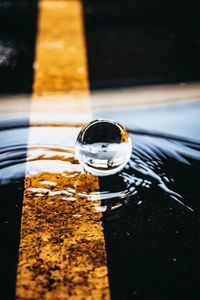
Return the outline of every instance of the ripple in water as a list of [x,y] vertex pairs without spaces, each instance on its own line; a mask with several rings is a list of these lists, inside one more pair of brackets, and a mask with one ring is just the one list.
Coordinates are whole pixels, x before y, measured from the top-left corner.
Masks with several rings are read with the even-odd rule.
[[[41,180],[39,186],[32,184],[29,192],[32,196],[43,197],[48,195],[48,199],[58,197],[64,201],[79,201],[80,198],[87,198],[93,205],[94,211],[101,211],[109,214],[116,213],[126,207],[146,205],[155,198],[161,201],[168,201],[173,202],[187,210],[191,211],[198,210],[199,206],[196,200],[196,193],[198,181],[200,154],[200,144],[190,141],[185,141],[178,138],[164,137],[146,132],[133,131],[129,130],[132,141],[133,147],[131,158],[129,162],[120,173],[109,177],[100,178],[100,190],[85,191],[76,189],[76,185],[66,185],[64,189],[60,189],[58,180],[62,177],[68,179],[72,178],[75,179],[84,172],[75,157],[74,148],[76,137],[80,128],[41,126],[32,128],[32,134],[35,135],[35,144],[27,146],[23,141],[25,136],[27,136],[30,129],[22,124],[15,125],[14,127],[12,122],[7,126],[1,128],[0,161],[0,183],[2,187],[13,185],[17,186],[26,171],[26,177],[30,177],[43,173],[52,174],[52,176],[48,176],[47,180]],[[101,205],[97,204],[97,199],[101,199]],[[49,141],[49,133],[54,138]],[[42,134],[44,143],[41,145],[41,138]]]

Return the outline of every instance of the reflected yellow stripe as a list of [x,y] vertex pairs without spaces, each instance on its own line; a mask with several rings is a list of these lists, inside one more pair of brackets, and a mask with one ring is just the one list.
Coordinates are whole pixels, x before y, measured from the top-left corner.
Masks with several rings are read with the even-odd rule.
[[[102,214],[93,212],[93,203],[80,194],[98,191],[99,185],[97,177],[75,171],[67,170],[63,173],[49,173],[45,169],[35,174],[29,173],[27,162],[21,226],[21,234],[16,289],[16,299],[71,299],[96,299],[110,299],[108,283],[108,274],[106,258],[105,244],[101,220]],[[36,45],[35,74],[31,107],[31,124],[35,124],[35,115],[39,114],[40,125],[37,118],[37,126],[45,124],[46,116],[62,113],[66,110],[66,124],[71,113],[76,113],[88,120],[91,114],[88,97],[89,91],[88,86],[86,58],[82,19],[82,5],[80,1],[55,1],[39,0],[39,13],[37,43]],[[54,196],[47,194],[39,195],[33,191],[44,187],[49,182],[53,182],[54,186],[50,189]],[[70,197],[66,196],[65,202],[57,192],[71,188],[75,201],[70,201]],[[73,152],[64,160],[77,167],[77,162]],[[34,128],[30,128],[29,139],[29,146],[35,143]],[[50,159],[55,161],[59,158],[55,156]],[[100,204],[100,200],[96,200],[96,204]],[[32,151],[28,150],[28,157]],[[44,114],[48,109],[48,115]]]

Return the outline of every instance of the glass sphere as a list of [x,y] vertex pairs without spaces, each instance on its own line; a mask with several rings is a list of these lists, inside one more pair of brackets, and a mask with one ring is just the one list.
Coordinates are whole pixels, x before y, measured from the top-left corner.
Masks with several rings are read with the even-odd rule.
[[123,126],[116,122],[112,120],[106,119],[98,119],[91,122],[84,127],[83,127],[78,136],[76,144],[76,154],[79,161],[86,171],[94,175],[101,176],[105,176],[112,175],[122,170],[130,158],[132,150],[132,145],[131,140],[127,132]]

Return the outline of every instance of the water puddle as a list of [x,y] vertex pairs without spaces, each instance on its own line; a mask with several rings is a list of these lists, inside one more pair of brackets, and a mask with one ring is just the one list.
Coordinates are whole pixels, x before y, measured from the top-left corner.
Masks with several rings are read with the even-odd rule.
[[[121,172],[115,175],[103,178],[100,178],[100,190],[83,191],[85,189],[77,189],[76,185],[72,184],[60,185],[59,180],[72,180],[73,184],[80,174],[84,173],[75,156],[74,146],[76,138],[80,128],[75,126],[52,126],[48,125],[34,126],[29,128],[26,120],[18,122],[14,120],[1,121],[0,164],[0,189],[5,191],[6,186],[10,188],[14,185],[13,194],[15,198],[14,190],[18,189],[24,175],[33,179],[29,191],[31,197],[47,197],[49,202],[51,198],[58,197],[64,201],[79,201],[78,199],[83,198],[90,202],[94,212],[104,212],[110,214],[116,214],[125,207],[137,209],[137,207],[149,204],[154,198],[154,194],[160,202],[166,202],[175,205],[191,212],[198,211],[200,205],[196,200],[196,195],[198,184],[198,176],[200,168],[200,145],[196,142],[184,140],[175,137],[165,136],[129,129],[129,133],[132,140],[133,149],[130,161]],[[28,137],[30,133],[35,143],[27,146]],[[34,176],[42,174],[40,182],[34,182]],[[101,198],[101,204],[97,200]]]

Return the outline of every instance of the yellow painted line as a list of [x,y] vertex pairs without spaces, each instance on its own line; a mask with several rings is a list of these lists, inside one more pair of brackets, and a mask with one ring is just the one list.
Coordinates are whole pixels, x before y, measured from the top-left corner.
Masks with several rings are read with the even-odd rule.
[[62,95],[63,93],[74,94],[80,92],[82,95],[84,91],[88,93],[88,84],[86,58],[86,52],[84,34],[83,30],[82,9],[80,1],[72,0],[58,1],[53,1],[39,0],[39,11],[38,32],[36,52],[36,60],[34,65],[35,69],[35,78],[33,87],[34,95],[40,95],[58,93]]
[[[21,224],[21,233],[16,288],[16,299],[32,299],[38,300],[45,299],[68,299],[72,300],[91,299],[110,299],[105,244],[101,219],[103,214],[99,212],[94,213],[94,205],[100,205],[100,199],[91,202],[83,195],[99,190],[98,178],[84,173],[76,160],[73,149],[63,150],[63,154],[58,154],[56,148],[46,153],[44,149],[38,154],[37,149],[29,148],[28,154]],[[79,124],[90,118],[91,112],[88,97],[89,93],[86,56],[82,14],[82,2],[77,0],[56,1],[39,0],[39,14],[35,64],[35,74],[31,107],[31,125],[28,144],[33,145],[47,142],[58,143],[69,139],[68,143],[72,146],[77,130],[66,126],[66,128],[42,126],[40,130],[33,124],[43,125],[55,123],[57,119],[63,119],[66,114],[66,124],[70,123],[73,117],[79,116]],[[40,159],[38,165],[34,156]],[[51,152],[50,165],[47,163]],[[62,171],[63,165],[66,170]]]

